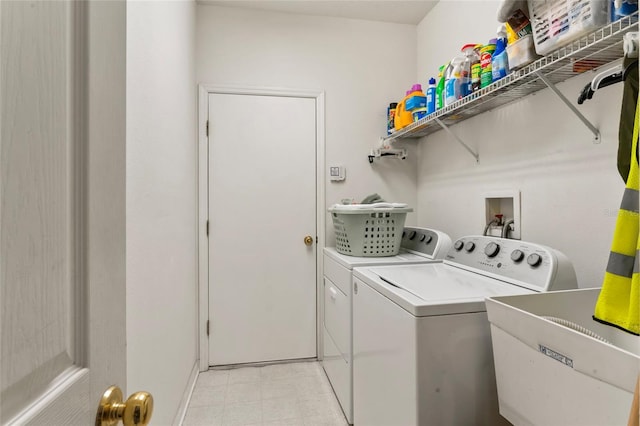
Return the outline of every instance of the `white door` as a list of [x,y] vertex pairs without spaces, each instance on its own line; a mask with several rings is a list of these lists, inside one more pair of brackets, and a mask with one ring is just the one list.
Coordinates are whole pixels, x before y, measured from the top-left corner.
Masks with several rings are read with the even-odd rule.
[[99,398],[110,384],[125,385],[125,158],[125,3],[118,1],[94,2],[0,1],[0,82],[1,133],[0,146],[0,236],[1,300],[0,423],[57,425],[94,424]]
[[[316,127],[315,99],[298,97],[227,94],[209,94],[209,201],[208,215],[210,223],[209,246],[209,365],[220,365],[316,357]],[[305,245],[304,236],[312,236],[313,244]]]

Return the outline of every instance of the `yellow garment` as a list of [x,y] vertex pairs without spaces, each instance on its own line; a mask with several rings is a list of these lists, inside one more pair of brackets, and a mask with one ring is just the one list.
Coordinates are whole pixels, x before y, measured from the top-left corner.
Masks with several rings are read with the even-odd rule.
[[610,256],[601,291],[595,309],[593,318],[597,321],[614,326],[640,336],[640,273],[639,268],[640,250],[639,226],[640,222],[638,196],[640,187],[638,167],[637,152],[640,107],[636,106],[631,157],[631,163],[625,191],[617,219]]

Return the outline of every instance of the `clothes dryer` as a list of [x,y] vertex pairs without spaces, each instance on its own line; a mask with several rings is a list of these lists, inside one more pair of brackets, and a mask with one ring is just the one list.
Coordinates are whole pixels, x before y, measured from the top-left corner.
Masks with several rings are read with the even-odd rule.
[[523,294],[578,287],[572,264],[560,252],[537,244],[491,237],[471,236],[458,239],[442,263],[418,265],[384,266],[356,268],[353,273],[353,325],[354,421],[356,425],[490,425],[509,424],[499,415],[491,345],[490,326],[486,315],[485,298],[489,296]]
[[440,262],[452,246],[452,239],[446,234],[437,230],[415,227],[404,227],[400,250],[397,255],[388,257],[356,257],[340,254],[333,248],[324,248],[324,285],[323,346],[323,367],[346,417],[349,423],[353,423],[353,400],[352,369],[353,363],[352,352],[352,270],[356,267],[379,265],[419,264]]

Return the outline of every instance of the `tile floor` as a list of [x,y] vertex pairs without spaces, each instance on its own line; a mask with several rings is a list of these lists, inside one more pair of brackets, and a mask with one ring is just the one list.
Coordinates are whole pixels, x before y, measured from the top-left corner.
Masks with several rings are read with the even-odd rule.
[[225,370],[211,370],[199,375],[183,424],[184,426],[207,425],[261,425],[304,426],[311,425],[346,426],[347,423],[327,378],[319,362],[299,362],[297,363],[277,364],[258,367],[247,367]]

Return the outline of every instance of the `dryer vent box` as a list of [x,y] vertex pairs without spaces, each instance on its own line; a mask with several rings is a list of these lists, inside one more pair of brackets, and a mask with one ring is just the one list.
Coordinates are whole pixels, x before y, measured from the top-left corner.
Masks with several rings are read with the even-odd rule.
[[[521,211],[520,198],[520,191],[516,190],[506,190],[504,191],[497,191],[483,194],[485,210],[483,217],[482,230],[484,230],[487,224],[493,220],[499,214],[503,214],[503,223],[509,220],[514,220],[507,237],[514,239],[521,239],[521,220],[520,215]],[[503,230],[502,226],[491,225],[487,232],[487,235],[500,236]]]

